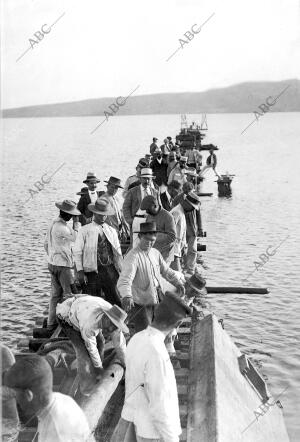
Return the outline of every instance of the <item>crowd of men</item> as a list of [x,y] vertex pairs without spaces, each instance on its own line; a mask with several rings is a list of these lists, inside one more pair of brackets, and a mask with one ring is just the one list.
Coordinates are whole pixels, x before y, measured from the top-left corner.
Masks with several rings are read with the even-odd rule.
[[[191,313],[191,305],[205,293],[205,281],[196,268],[197,248],[197,237],[202,236],[200,201],[197,191],[201,178],[202,156],[196,148],[184,153],[178,144],[173,144],[171,137],[167,137],[159,148],[155,137],[148,153],[138,161],[135,174],[128,178],[124,186],[120,179],[112,176],[106,182],[107,191],[98,191],[97,186],[100,181],[94,173],[89,172],[83,182],[86,186],[81,188],[79,201],[65,200],[54,204],[60,212],[47,231],[44,245],[48,260],[48,267],[51,278],[51,289],[47,327],[49,338],[58,325],[73,344],[77,359],[80,394],[89,396],[97,383],[104,376],[104,344],[110,338],[115,350],[115,361],[124,368],[126,393],[122,416],[113,435],[113,442],[154,440],[178,442],[181,431],[176,383],[170,356],[177,355],[173,343],[176,329],[184,317]],[[15,405],[10,402],[14,397],[23,410],[30,410],[39,420],[37,440],[45,442],[56,441],[84,441],[90,437],[86,418],[77,404],[69,397],[52,391],[52,372],[46,359],[37,355],[29,355],[15,361],[10,357],[3,376],[4,384],[8,390],[4,410],[10,409],[14,419],[18,421]],[[204,170],[212,168],[216,174],[216,155],[211,151]],[[121,246],[128,243],[128,249],[124,257]],[[123,203],[119,190],[123,191]],[[15,391],[15,396],[8,391]],[[8,349],[2,348],[4,354]]]

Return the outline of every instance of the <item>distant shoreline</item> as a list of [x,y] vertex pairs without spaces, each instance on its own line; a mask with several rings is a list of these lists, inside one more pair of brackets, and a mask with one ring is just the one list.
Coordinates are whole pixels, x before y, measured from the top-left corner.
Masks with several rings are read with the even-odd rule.
[[[103,116],[148,115],[189,114],[247,113],[262,112],[258,106],[267,106],[267,103],[276,103],[269,107],[272,112],[300,112],[300,80],[294,79],[277,82],[255,82],[243,83],[224,88],[207,90],[202,92],[163,93],[158,94],[131,96],[122,104],[122,97],[109,97],[71,102],[29,106],[9,109],[2,110],[2,118],[65,117]],[[119,105],[115,103],[118,98]],[[273,99],[279,96],[277,100]]]

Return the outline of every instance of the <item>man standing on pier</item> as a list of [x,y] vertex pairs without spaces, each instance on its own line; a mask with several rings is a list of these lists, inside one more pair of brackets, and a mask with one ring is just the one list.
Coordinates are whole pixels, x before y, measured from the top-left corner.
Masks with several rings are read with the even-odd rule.
[[[56,202],[55,205],[60,210],[59,217],[54,220],[47,232],[44,244],[45,250],[48,256],[48,267],[51,277],[51,289],[47,327],[50,333],[55,329],[57,325],[55,312],[57,304],[63,300],[63,296],[69,296],[73,293],[77,293],[74,283],[73,267],[74,263],[72,253],[72,246],[75,242],[80,225],[78,218],[80,211],[76,209],[76,205],[75,201],[65,200],[62,202]],[[66,223],[73,218],[73,229]]]
[[187,180],[186,179],[186,174],[185,174],[187,162],[187,157],[185,156],[181,156],[179,162],[173,169],[170,173],[168,179],[168,185],[171,181],[175,180],[179,182],[183,185]]
[[124,259],[121,273],[117,285],[121,298],[122,306],[125,311],[130,313],[129,319],[135,327],[136,332],[143,330],[150,324],[153,319],[154,311],[155,307],[163,297],[162,286],[162,278],[164,278],[179,289],[184,292],[184,279],[182,274],[169,268],[159,251],[153,247],[157,237],[157,231],[156,224],[152,222],[141,223],[138,234],[139,238],[139,244],[130,250]]
[[101,297],[103,291],[106,300],[112,304],[121,305],[119,296],[116,290],[116,286],[122,263],[122,256],[120,244],[116,230],[105,222],[107,217],[114,213],[108,200],[100,198],[93,204],[89,204],[88,208],[93,214],[93,221],[82,228],[79,233],[74,248],[74,258],[79,280],[83,287],[86,282],[87,286],[87,292],[91,295]]
[[210,149],[210,155],[207,157],[206,164],[202,169],[200,173],[201,178],[208,169],[212,169],[215,174],[218,178],[221,178],[216,169],[217,163],[217,158],[215,152],[214,154],[214,149]]
[[176,237],[176,232],[174,220],[171,214],[160,205],[158,199],[151,195],[147,195],[143,200],[141,204],[141,209],[146,211],[146,222],[152,222],[156,223],[157,233],[156,242],[155,240],[154,246],[161,254],[167,264],[171,263],[174,257],[174,248]]
[[[126,223],[124,218],[122,209],[121,202],[118,196],[118,190],[123,188],[121,184],[121,179],[111,176],[108,181],[103,181],[107,183],[107,190],[105,193],[101,194],[101,198],[106,199],[110,202],[111,207],[115,213],[113,215],[109,215],[106,220],[106,223],[112,227],[116,230],[119,236],[121,235],[122,229],[126,229]],[[128,225],[127,228],[128,230]]]
[[191,310],[179,296],[167,291],[164,298],[156,309],[154,320],[146,329],[134,335],[129,342],[126,352],[126,368],[125,383],[126,389],[124,405],[119,422],[113,434],[111,442],[137,441],[150,442],[158,441],[169,442],[179,442],[179,436],[181,432],[177,387],[173,367],[164,342],[166,337],[187,315],[191,314]]
[[90,203],[94,203],[98,197],[97,185],[100,181],[93,172],[88,172],[87,178],[82,182],[88,186],[87,192],[82,192],[80,199],[77,206],[78,209],[81,213],[80,221],[82,225],[89,224],[92,220],[92,213],[89,211],[88,206]]

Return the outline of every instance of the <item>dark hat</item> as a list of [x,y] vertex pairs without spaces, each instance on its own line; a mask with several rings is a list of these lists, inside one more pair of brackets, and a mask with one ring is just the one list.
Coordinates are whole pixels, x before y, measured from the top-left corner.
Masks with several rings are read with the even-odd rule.
[[140,224],[140,230],[132,233],[140,233],[144,234],[149,233],[157,233],[156,223],[154,222],[145,222]]
[[159,316],[163,316],[167,309],[168,315],[168,319],[174,319],[174,324],[178,321],[184,318],[188,315],[191,315],[192,310],[186,303],[178,294],[171,292],[167,291],[164,296],[162,301],[158,305],[155,310],[154,317]]
[[32,387],[36,387],[44,384],[45,383],[52,384],[52,379],[53,377],[51,368],[49,364],[45,358],[35,354],[23,356],[17,359],[16,363],[11,366],[5,373],[3,377],[3,384],[10,388],[31,389]]
[[170,140],[173,138],[171,136],[167,136],[167,139]]
[[108,184],[111,184],[115,185],[115,186],[123,189],[123,186],[121,186],[121,180],[118,178],[111,176],[108,181],[103,181]]
[[88,172],[87,174],[87,178],[82,182],[85,183],[86,183],[93,180],[96,180],[97,184],[98,183],[101,181],[96,177],[95,173],[91,172]]
[[147,168],[149,165],[149,161],[145,158],[141,158],[138,163],[138,166],[142,168]]
[[62,202],[56,202],[55,204],[57,208],[66,213],[76,216],[81,215],[81,212],[76,208],[77,206],[75,202],[71,200],[65,200]]
[[158,139],[159,138],[153,137],[153,141],[157,141]]
[[78,195],[82,195],[87,194],[89,189],[87,187],[83,187],[82,189],[81,187],[81,191],[76,193]]
[[186,196],[185,201],[186,201],[191,205],[195,208],[193,209],[199,210],[200,204],[200,197],[199,199],[198,195],[191,191]]
[[92,203],[88,205],[88,209],[92,212],[96,214],[105,215],[110,216],[108,215],[112,215],[115,213],[109,201],[105,199],[100,197],[99,199],[98,197],[94,205]]
[[206,285],[206,281],[199,273],[195,272],[190,278],[186,279],[186,285],[190,286],[190,287],[198,293],[204,295],[208,294],[207,293],[207,290],[205,286]]
[[125,321],[127,317],[127,313],[117,305],[113,305],[108,311],[105,311],[105,313],[114,324],[121,330],[125,333],[129,333],[129,330],[125,323]]
[[140,208],[142,210],[146,210],[150,208],[153,204],[157,204],[158,202],[158,200],[156,196],[150,195],[148,195],[142,200]]

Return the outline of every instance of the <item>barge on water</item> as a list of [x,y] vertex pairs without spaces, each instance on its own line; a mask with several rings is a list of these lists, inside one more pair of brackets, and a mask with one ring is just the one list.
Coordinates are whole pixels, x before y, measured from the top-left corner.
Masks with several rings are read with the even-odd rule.
[[188,125],[186,115],[181,115],[181,126],[180,133],[176,137],[176,142],[178,142],[183,150],[189,150],[195,147],[198,151],[218,150],[218,147],[212,144],[202,144],[202,141],[205,137],[204,131],[208,130],[206,115],[204,114],[202,117],[202,121],[200,125],[193,121],[191,125]]

